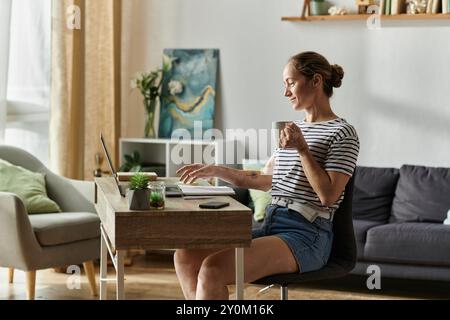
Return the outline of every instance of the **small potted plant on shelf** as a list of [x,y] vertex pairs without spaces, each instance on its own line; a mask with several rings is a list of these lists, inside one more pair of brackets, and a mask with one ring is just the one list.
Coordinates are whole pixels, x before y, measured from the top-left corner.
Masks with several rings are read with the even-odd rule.
[[149,178],[143,174],[137,173],[131,177],[129,185],[129,190],[127,194],[128,201],[130,210],[148,210],[150,207],[149,199],[150,193],[150,188],[148,190]]
[[324,15],[328,15],[328,10],[330,6],[330,5],[327,1],[323,0],[311,0],[309,4],[309,14],[312,16]]

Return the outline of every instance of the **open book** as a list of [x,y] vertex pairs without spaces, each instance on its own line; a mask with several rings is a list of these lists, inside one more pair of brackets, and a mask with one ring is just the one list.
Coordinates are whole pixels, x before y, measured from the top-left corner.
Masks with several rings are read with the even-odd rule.
[[225,186],[199,186],[180,184],[179,187],[182,191],[185,196],[204,195],[234,195],[235,193],[233,189],[229,187]]

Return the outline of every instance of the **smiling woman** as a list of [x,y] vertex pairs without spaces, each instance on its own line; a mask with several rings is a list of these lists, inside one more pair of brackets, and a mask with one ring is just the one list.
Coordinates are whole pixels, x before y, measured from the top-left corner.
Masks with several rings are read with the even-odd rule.
[[[332,65],[320,54],[313,52],[304,52],[290,58],[283,71],[284,94],[291,103],[293,110],[306,112],[306,118],[287,123],[281,131],[279,147],[275,151],[262,172],[247,172],[221,166],[198,164],[188,165],[179,170],[181,181],[189,183],[199,178],[217,177],[237,187],[264,190],[271,190],[271,202],[266,208],[266,217],[261,228],[253,231],[251,247],[244,250],[245,269],[244,276],[246,282],[251,282],[270,275],[286,273],[307,272],[318,270],[327,264],[331,251],[333,239],[333,217],[343,200],[345,187],[354,171],[359,151],[359,140],[354,127],[335,114],[330,105],[330,98],[333,94],[333,88],[341,85],[344,73],[340,66]],[[227,285],[233,282],[233,252],[228,249],[219,251],[182,249],[175,252],[175,266],[185,297],[189,299],[228,299]]]

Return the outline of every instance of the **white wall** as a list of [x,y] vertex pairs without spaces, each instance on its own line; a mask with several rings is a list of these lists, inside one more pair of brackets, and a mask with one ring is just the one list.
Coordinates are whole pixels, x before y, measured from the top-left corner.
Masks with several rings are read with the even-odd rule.
[[160,65],[163,48],[220,48],[220,64],[216,116],[216,128],[270,128],[272,121],[302,118],[302,114],[295,113],[283,96],[282,70],[289,56],[302,51],[313,50],[322,53],[332,63],[340,64],[345,70],[343,86],[335,92],[332,103],[335,112],[357,127],[361,143],[359,165],[398,167],[405,163],[450,167],[450,21],[395,21],[384,23],[382,30],[369,30],[363,21],[299,23],[282,22],[280,17],[299,15],[301,1],[282,0],[127,0],[123,12],[124,17],[123,72],[123,112],[122,135],[129,137],[142,136],[144,110],[138,92],[131,93],[128,87],[129,80],[135,72],[152,69]]

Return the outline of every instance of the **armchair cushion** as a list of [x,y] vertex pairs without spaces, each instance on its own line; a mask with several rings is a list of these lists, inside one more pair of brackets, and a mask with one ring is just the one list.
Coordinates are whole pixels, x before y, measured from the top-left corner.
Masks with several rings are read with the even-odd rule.
[[0,192],[8,192],[16,194],[24,203],[29,214],[36,213],[60,212],[61,210],[57,203],[48,198],[46,190],[44,174],[30,171],[19,166],[16,166],[4,160],[0,159]]
[[51,246],[69,243],[78,241],[91,239],[99,237],[100,233],[100,221],[97,215],[93,213],[81,212],[66,212],[68,213],[48,214],[42,214],[30,215],[30,221],[37,239],[41,246]]

